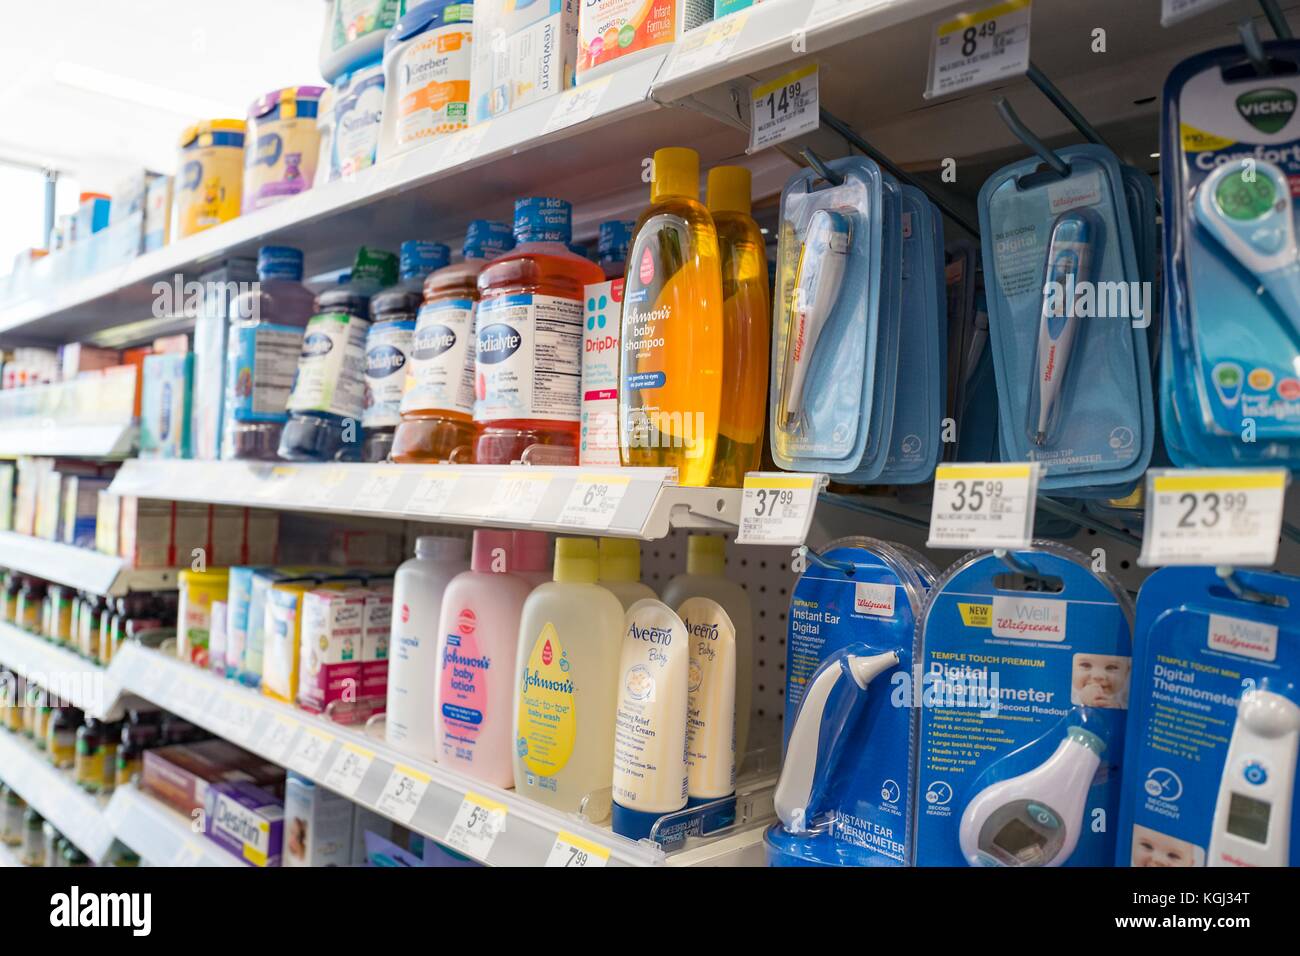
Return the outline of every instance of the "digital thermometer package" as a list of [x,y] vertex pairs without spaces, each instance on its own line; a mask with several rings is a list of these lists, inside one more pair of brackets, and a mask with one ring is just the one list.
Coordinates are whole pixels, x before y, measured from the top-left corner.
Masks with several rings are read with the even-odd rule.
[[785,469],[847,474],[860,468],[878,412],[874,407],[877,390],[875,376],[882,353],[879,345],[884,234],[884,178],[877,164],[861,156],[828,161],[827,165],[843,180],[838,184],[829,183],[811,169],[798,172],[783,189],[777,255],[771,382],[770,445],[775,462]]
[[919,715],[919,747],[916,789],[915,863],[921,866],[1108,866],[1114,856],[1131,662],[1132,605],[1115,579],[1092,572],[1090,558],[1071,548],[1038,540],[1032,549],[999,556],[985,551],[965,556],[946,572],[931,592],[920,622],[921,643],[913,683]]
[[820,562],[813,560],[792,591],[787,640],[785,754],[774,798],[779,822],[765,834],[769,863],[774,866],[900,866],[910,864],[916,711],[907,705],[906,687],[914,658],[915,622],[935,569],[916,553],[868,538],[844,538],[826,545]]
[[1295,118],[1300,85],[1300,41],[1280,41],[1263,45],[1275,67],[1269,76],[1260,76],[1240,47],[1219,48],[1184,60],[1169,75],[1163,95],[1161,164],[1164,205],[1166,295],[1171,316],[1161,361],[1164,378],[1162,413],[1173,459],[1199,465],[1228,465],[1264,462],[1300,467],[1300,254],[1296,231],[1300,177],[1300,121]]
[[1156,570],[1144,583],[1138,595],[1132,705],[1127,726],[1127,757],[1115,863],[1122,866],[1155,867],[1298,866],[1300,859],[1295,780],[1300,734],[1300,623],[1294,609],[1300,605],[1300,578],[1263,571],[1234,572],[1243,597],[1231,591],[1211,567],[1181,567]]
[[1086,144],[1057,151],[1070,170],[1063,178],[1034,157],[1007,166],[995,173],[980,190],[979,209],[992,348],[999,400],[1001,441],[1007,461],[1037,460],[1043,464],[1042,489],[1083,495],[1096,486],[1112,487],[1136,482],[1150,460],[1154,431],[1147,330],[1151,322],[1150,289],[1141,279],[1123,176],[1114,154],[1102,147]]

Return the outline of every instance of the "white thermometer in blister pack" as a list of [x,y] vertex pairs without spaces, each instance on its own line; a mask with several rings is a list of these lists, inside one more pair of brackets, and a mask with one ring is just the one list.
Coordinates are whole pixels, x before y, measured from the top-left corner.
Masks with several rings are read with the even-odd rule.
[[1198,187],[1194,205],[1197,221],[1230,254],[1249,271],[1296,328],[1300,331],[1300,251],[1297,247],[1290,184],[1287,175],[1275,164],[1252,158],[1219,166]]
[[[1053,225],[1049,243],[1044,292],[1037,346],[1038,408],[1033,440],[1037,447],[1047,442],[1081,317],[1077,315],[1075,298],[1088,278],[1096,236],[1094,224],[1088,216],[1078,210],[1061,214]],[[1050,287],[1056,295],[1047,294]]]
[[1300,742],[1300,709],[1294,702],[1274,692],[1256,689],[1242,694],[1216,801],[1207,865],[1212,867],[1249,866],[1287,866],[1298,746]]
[[803,395],[816,344],[837,302],[845,275],[851,237],[850,220],[845,216],[831,210],[819,209],[810,218],[800,252],[791,304],[791,318],[786,345],[783,379],[785,386],[780,417],[781,426],[788,431],[797,427],[803,411]]

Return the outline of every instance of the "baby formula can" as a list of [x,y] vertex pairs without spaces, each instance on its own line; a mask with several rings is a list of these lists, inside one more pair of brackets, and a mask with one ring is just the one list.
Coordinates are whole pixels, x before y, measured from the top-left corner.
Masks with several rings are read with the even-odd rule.
[[381,159],[428,142],[441,135],[468,127],[473,4],[440,0],[429,0],[409,7],[386,38],[384,57],[386,100],[379,149]]
[[243,186],[243,213],[258,209],[310,188],[314,181],[320,146],[320,131],[317,124],[319,103],[325,88],[313,86],[300,86],[271,91],[260,98],[250,107],[248,122],[249,147],[246,151]]
[[237,217],[240,213],[246,122],[238,119],[218,119],[201,122],[187,128],[181,137],[177,179],[174,195],[176,222],[175,235],[183,238]]

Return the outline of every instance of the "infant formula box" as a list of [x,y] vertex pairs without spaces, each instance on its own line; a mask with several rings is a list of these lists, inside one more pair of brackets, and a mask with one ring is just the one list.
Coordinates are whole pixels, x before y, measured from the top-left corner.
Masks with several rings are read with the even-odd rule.
[[573,85],[577,42],[579,0],[479,0],[474,9],[474,68],[471,82],[473,122],[479,122],[557,93]]
[[711,0],[587,0],[580,9],[576,72],[577,83],[588,81],[624,66],[633,60],[666,52],[666,47],[686,31],[706,22],[711,16]]
[[470,91],[473,4],[432,0],[412,6],[390,33],[385,43],[384,64],[386,99],[378,152],[381,159],[401,152],[467,126]]
[[243,120],[217,119],[202,122],[187,128],[181,137],[179,162],[173,201],[176,218],[175,235],[182,238],[237,217],[240,212],[246,125]]
[[320,69],[327,82],[334,83],[339,76],[356,68],[358,63],[371,59],[382,53],[385,37],[396,21],[404,5],[397,0],[328,0],[320,53]]
[[250,108],[248,122],[248,148],[245,152],[245,166],[243,188],[243,209],[245,213],[269,205],[310,188],[314,181],[319,151],[318,107],[324,88],[312,85],[275,90],[258,99]]

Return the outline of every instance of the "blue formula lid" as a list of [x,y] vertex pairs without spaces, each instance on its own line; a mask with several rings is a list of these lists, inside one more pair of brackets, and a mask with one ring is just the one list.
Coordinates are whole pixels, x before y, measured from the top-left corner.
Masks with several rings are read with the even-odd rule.
[[444,244],[426,240],[408,240],[401,243],[399,250],[400,274],[402,279],[426,275],[450,264],[450,248]]
[[619,261],[625,260],[631,243],[632,232],[635,227],[635,222],[630,220],[614,220],[601,223],[599,227],[598,252],[599,258],[603,260]]
[[516,243],[549,242],[568,244],[572,238],[571,217],[571,204],[565,200],[542,197],[531,197],[516,200],[514,214],[514,234]]
[[458,23],[472,23],[473,4],[446,0],[428,0],[410,7],[394,24],[384,41],[384,50],[385,54],[396,45],[438,27]]
[[284,246],[264,246],[259,249],[257,263],[257,272],[260,280],[285,279],[292,281],[301,281],[303,273],[304,263],[303,253],[296,248]]
[[502,222],[479,219],[471,222],[468,227],[462,253],[465,259],[492,259],[512,249],[515,243],[514,235],[510,226]]

